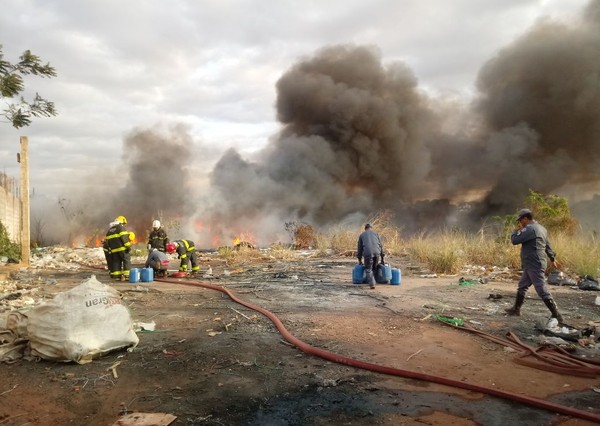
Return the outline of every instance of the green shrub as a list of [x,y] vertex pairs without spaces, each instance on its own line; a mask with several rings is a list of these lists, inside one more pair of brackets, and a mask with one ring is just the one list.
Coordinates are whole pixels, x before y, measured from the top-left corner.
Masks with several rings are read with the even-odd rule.
[[7,231],[3,223],[0,220],[0,256],[6,256],[16,260],[20,260],[21,256],[21,248],[19,244],[13,243],[10,239]]

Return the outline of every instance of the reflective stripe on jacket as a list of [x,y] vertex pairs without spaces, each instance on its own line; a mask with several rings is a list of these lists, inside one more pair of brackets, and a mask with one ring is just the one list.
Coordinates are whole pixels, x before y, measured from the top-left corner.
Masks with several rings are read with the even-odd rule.
[[187,258],[187,253],[189,253],[195,250],[195,245],[193,241],[187,240],[179,240],[175,242],[177,243],[177,248],[176,250],[178,254],[180,259],[184,259]]
[[112,224],[111,225],[106,234],[105,241],[108,247],[110,253],[115,253],[125,251],[131,246],[130,233],[125,229],[124,225],[120,223]]

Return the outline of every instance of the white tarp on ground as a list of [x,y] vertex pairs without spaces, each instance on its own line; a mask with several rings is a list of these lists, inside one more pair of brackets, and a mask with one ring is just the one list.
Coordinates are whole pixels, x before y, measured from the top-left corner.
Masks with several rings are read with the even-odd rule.
[[[119,292],[113,288],[98,281],[94,275],[73,289],[57,294],[53,299],[19,316],[20,320],[16,322],[14,318],[4,326],[10,331],[14,340],[27,339],[31,356],[56,361],[86,363],[107,353],[119,349],[137,346],[139,339],[134,330],[130,314],[127,307],[123,305]],[[9,339],[4,339],[6,344],[15,344]],[[14,349],[10,351],[11,358],[15,356]]]

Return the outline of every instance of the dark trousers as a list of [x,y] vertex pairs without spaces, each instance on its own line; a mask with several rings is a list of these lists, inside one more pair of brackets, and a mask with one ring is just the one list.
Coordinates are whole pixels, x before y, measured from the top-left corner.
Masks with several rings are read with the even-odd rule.
[[521,293],[524,297],[529,287],[533,284],[536,291],[542,300],[553,298],[547,288],[544,272],[542,269],[525,269],[522,273],[521,277],[518,284],[518,293]]
[[196,272],[199,270],[198,259],[195,249],[194,251],[187,252],[186,257],[181,259],[180,268],[179,266],[179,271],[188,271],[188,265],[191,264],[191,270],[192,272]]
[[365,256],[364,261],[366,281],[367,284],[376,284],[375,276],[379,258],[376,254],[372,256]]
[[129,277],[131,265],[130,254],[123,251],[121,252],[112,253],[108,255],[108,260],[111,279],[112,278],[118,279],[122,276]]

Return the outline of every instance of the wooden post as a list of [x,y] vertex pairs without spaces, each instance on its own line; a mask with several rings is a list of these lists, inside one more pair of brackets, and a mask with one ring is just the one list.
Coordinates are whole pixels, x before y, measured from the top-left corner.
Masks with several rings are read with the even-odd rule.
[[28,138],[25,136],[20,136],[20,142],[21,148],[20,152],[21,190],[21,259],[21,263],[25,265],[30,265],[30,220],[29,187],[29,175],[28,152]]

